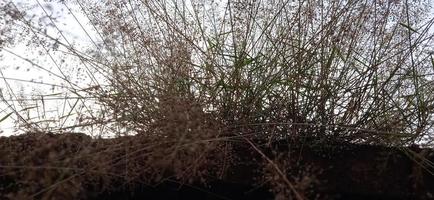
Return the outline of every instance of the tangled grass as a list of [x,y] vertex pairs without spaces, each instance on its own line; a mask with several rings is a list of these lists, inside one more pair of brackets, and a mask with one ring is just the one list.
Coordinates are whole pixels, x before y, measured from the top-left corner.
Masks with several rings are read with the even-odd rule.
[[[157,182],[173,176],[180,182],[206,180],[207,176],[222,176],[227,168],[235,163],[230,153],[238,143],[246,143],[252,146],[254,151],[262,155],[260,146],[276,140],[295,140],[304,144],[320,146],[335,142],[362,143],[402,147],[414,144],[432,145],[434,97],[432,45],[433,36],[430,31],[434,20],[427,18],[426,2],[414,1],[276,1],[271,2],[243,1],[216,2],[212,1],[174,1],[170,2],[117,0],[105,2],[77,0],[73,2],[60,2],[67,8],[72,5],[79,7],[96,33],[97,40],[90,36],[93,46],[85,52],[78,52],[67,41],[55,40],[40,28],[30,23],[12,1],[1,10],[7,23],[20,24],[53,50],[63,47],[67,53],[79,58],[88,71],[94,90],[86,90],[87,95],[95,99],[100,107],[98,114],[79,121],[78,126],[104,126],[123,141],[101,145],[84,140],[79,143],[51,139],[61,137],[48,134],[28,135],[30,144],[11,143],[10,147],[2,147],[4,152],[22,152],[18,154],[3,155],[1,166],[17,166],[3,174],[13,173],[24,180],[34,180],[41,176],[38,166],[44,166],[43,178],[36,183],[20,183],[20,190],[13,194],[20,198],[44,195],[47,199],[58,197],[56,191],[76,189],[70,194],[80,194],[80,187],[73,181],[78,175],[88,181],[109,185],[105,177],[119,175],[132,181]],[[277,173],[277,191],[288,190],[285,194],[301,200],[300,190],[308,186],[296,187],[293,182],[315,182],[305,177],[289,180],[279,166],[281,162],[265,158],[267,173]],[[80,89],[66,79],[73,93]],[[58,154],[46,153],[46,149],[59,149]],[[15,39],[5,37],[0,43],[6,43]],[[55,168],[50,168],[51,162],[60,162]],[[19,123],[33,124],[26,119]]]

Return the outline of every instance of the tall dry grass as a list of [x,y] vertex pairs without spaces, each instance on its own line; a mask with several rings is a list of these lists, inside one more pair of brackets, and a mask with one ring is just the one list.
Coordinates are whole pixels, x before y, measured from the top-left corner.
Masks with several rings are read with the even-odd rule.
[[[176,180],[187,181],[225,174],[224,170],[235,163],[230,153],[239,142],[250,144],[257,153],[264,155],[258,146],[270,141],[285,140],[320,146],[340,142],[367,143],[402,147],[413,144],[432,144],[434,99],[433,86],[434,62],[432,56],[432,19],[427,17],[429,1],[251,1],[130,1],[120,0],[104,2],[75,0],[64,4],[68,10],[72,3],[87,17],[96,37],[88,36],[94,45],[85,53],[75,51],[68,43],[56,42],[68,49],[70,54],[79,57],[89,70],[102,78],[91,77],[96,84],[95,90],[86,90],[102,107],[99,117],[90,117],[83,125],[105,126],[118,136],[134,134],[137,139],[127,140],[127,144],[112,144],[106,151],[120,153],[128,177],[160,181],[175,174]],[[2,11],[8,20],[23,23],[25,28],[32,30],[46,41],[52,40],[37,27],[27,22],[11,1]],[[302,198],[297,189],[284,175],[276,161],[265,159],[267,172],[271,169],[279,176],[283,186],[296,198]],[[108,173],[112,168],[102,165],[88,166]],[[99,161],[106,157],[98,157]]]

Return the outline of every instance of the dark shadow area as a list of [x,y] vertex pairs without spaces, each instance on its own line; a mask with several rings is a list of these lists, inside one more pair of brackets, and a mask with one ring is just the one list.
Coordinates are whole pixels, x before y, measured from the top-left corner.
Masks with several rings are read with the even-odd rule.
[[[69,166],[82,166],[83,171],[77,170],[70,174],[52,168],[55,162],[61,157],[53,155],[61,155],[72,158],[75,153],[82,151],[92,154],[91,147],[100,149],[105,146],[112,146],[127,138],[121,138],[108,140],[100,139],[92,139],[78,135],[72,136],[63,136],[46,134],[43,139],[38,139],[33,135],[28,135],[6,138],[0,138],[0,164],[2,168],[0,175],[0,193],[3,199],[11,199],[10,194],[18,195],[22,193],[32,191],[33,197],[37,199],[43,199],[44,195],[51,192],[45,188],[64,188],[64,191],[58,193],[52,192],[51,199],[70,199],[70,196],[59,196],[59,194],[77,194],[74,198],[83,199],[274,199],[279,193],[270,181],[266,181],[267,172],[264,166],[265,161],[249,144],[239,143],[233,148],[232,155],[236,160],[221,177],[205,176],[203,181],[194,180],[190,183],[180,181],[174,176],[169,175],[157,182],[147,181],[146,175],[141,175],[141,178],[130,179],[126,176],[102,176],[97,172],[91,172],[91,166],[98,164],[87,159],[75,160],[67,159]],[[309,187],[304,188],[305,193],[303,197],[308,199],[434,199],[434,177],[425,164],[434,161],[434,153],[432,149],[421,149],[417,147],[402,148],[343,143],[324,146],[320,148],[308,145],[291,142],[275,142],[270,145],[262,144],[257,140],[258,147],[271,159],[276,160],[286,158],[289,164],[282,167],[288,178],[295,184],[304,181],[295,177],[309,177]],[[61,149],[54,145],[47,145],[44,151],[38,150],[40,146],[37,141],[45,141],[50,143],[51,139],[63,145]],[[123,168],[128,165],[121,165],[107,170],[107,174],[122,174]],[[43,178],[53,180],[50,185],[39,180]],[[83,144],[87,144],[87,150],[82,148]],[[107,158],[114,159],[118,154]],[[137,166],[144,169],[148,166]],[[39,168],[35,166],[46,166]]]

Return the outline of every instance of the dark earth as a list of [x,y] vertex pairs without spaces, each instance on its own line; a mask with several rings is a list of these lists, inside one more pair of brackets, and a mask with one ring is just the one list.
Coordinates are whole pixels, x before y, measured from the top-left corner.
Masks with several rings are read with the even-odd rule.
[[[320,148],[308,145],[290,145],[286,142],[279,141],[267,146],[259,146],[271,158],[278,154],[290,157],[292,169],[287,171],[288,177],[297,176],[301,170],[310,173],[315,180],[308,199],[434,199],[434,177],[429,166],[434,160],[434,151],[430,149],[422,149],[417,146],[407,147],[391,147],[344,143],[338,143]],[[82,185],[87,194],[87,199],[275,199],[275,195],[266,184],[258,184],[257,177],[261,177],[260,161],[262,157],[252,149],[249,145],[247,143],[237,145],[234,151],[239,159],[236,165],[232,166],[222,179],[209,177],[205,184],[200,183],[182,184],[172,181],[166,181],[153,185],[149,185],[137,183],[127,183],[121,179],[111,182],[110,190],[96,191],[92,185]],[[0,164],[5,167],[9,145],[19,143],[32,143],[33,137],[27,136],[19,136],[10,138],[0,138]],[[20,186],[13,186],[17,180],[12,177],[0,172],[0,194],[4,195],[10,190],[20,191]],[[83,140],[96,140],[83,136],[71,138],[67,136],[59,138],[72,143]]]

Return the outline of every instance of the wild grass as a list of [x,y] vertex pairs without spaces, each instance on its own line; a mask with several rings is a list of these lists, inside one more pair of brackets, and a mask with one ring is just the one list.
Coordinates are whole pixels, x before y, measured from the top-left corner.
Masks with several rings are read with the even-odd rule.
[[[60,129],[67,132],[81,126],[98,126],[117,136],[134,134],[140,142],[126,140],[128,144],[115,144],[102,151],[113,152],[122,151],[126,177],[145,177],[155,181],[165,179],[166,170],[176,175],[176,179],[184,181],[207,176],[207,170],[223,166],[222,171],[231,164],[230,151],[237,142],[248,142],[258,153],[263,154],[253,141],[294,140],[308,144],[326,145],[335,142],[363,143],[403,147],[413,144],[433,145],[434,65],[432,53],[433,34],[430,30],[434,22],[428,15],[429,1],[275,1],[130,1],[120,0],[103,2],[76,0],[62,3],[68,11],[73,4],[87,17],[89,30],[81,23],[92,44],[85,53],[78,51],[66,40],[58,40],[43,32],[43,28],[30,23],[11,1],[1,11],[9,24],[18,24],[40,38],[33,43],[46,42],[44,48],[55,50],[53,44],[61,46],[67,54],[79,58],[94,85],[91,90],[81,88],[64,78],[73,93],[84,92],[86,97],[77,96],[85,105],[87,97],[97,100],[88,106],[101,105],[97,114],[85,117],[77,125]],[[280,177],[282,183],[297,200],[303,198],[273,160],[265,159]],[[86,173],[94,170],[108,172],[113,169],[104,164],[85,167]],[[84,146],[82,156],[92,156],[91,147]],[[0,38],[3,44],[15,38]],[[106,161],[114,162],[113,158],[107,157]],[[31,124],[27,119],[19,122]],[[141,167],[149,167],[143,173]]]

